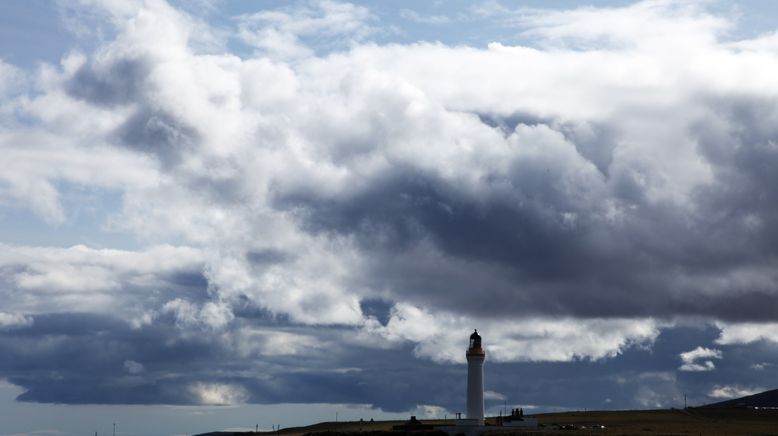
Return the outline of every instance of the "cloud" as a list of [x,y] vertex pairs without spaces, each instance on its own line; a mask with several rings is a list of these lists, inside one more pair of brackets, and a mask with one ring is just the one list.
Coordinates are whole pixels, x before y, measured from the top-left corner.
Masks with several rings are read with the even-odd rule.
[[763,362],[759,363],[751,364],[750,368],[760,371],[761,371],[772,366],[773,366],[773,364],[769,362]]
[[[159,173],[155,170],[156,165],[148,159],[97,143],[83,131],[94,127],[93,122],[100,124],[98,115],[86,122],[72,120],[77,112],[84,113],[82,105],[77,103],[62,101],[62,96],[45,96],[30,103],[29,107],[54,123],[63,123],[69,125],[61,135],[21,128],[0,132],[0,147],[7,165],[0,176],[0,204],[16,208],[26,208],[48,223],[61,224],[68,220],[67,212],[63,206],[60,191],[61,184],[86,186],[105,191],[114,191],[132,187],[141,189],[153,186],[158,182]],[[50,113],[49,104],[57,106],[64,111],[59,114]]]
[[[207,404],[243,402],[304,401],[371,402],[370,391],[387,410],[410,410],[418,404],[450,408],[463,355],[463,340],[474,327],[485,333],[490,363],[528,367],[539,362],[570,365],[604,364],[655,344],[660,333],[688,317],[721,324],[720,346],[770,341],[778,293],[776,211],[776,54],[769,37],[732,42],[721,37],[732,21],[699,5],[652,1],[614,8],[583,8],[565,12],[520,11],[505,17],[525,34],[539,38],[536,48],[495,42],[484,48],[423,43],[379,45],[371,42],[373,16],[367,8],[346,3],[313,2],[236,17],[229,39],[250,45],[257,53],[234,54],[195,17],[159,1],[98,4],[94,18],[112,29],[93,52],[70,54],[30,75],[36,90],[1,94],[3,111],[14,116],[1,124],[0,207],[33,212],[45,227],[76,221],[62,195],[64,185],[87,186],[119,197],[106,225],[149,245],[135,250],[79,246],[64,248],[4,244],[0,253],[5,347],[10,350],[3,370],[30,401]],[[679,352],[683,371],[712,369],[723,351],[699,347],[674,350],[663,368],[649,368],[633,382],[600,377],[596,382],[629,386],[624,396],[597,395],[619,404],[660,405],[673,389]],[[25,355],[23,330],[36,337],[63,327],[60,316],[131,338],[115,349],[102,339],[89,343],[76,334],[42,342]],[[411,381],[396,387],[377,376],[399,357],[431,369],[397,375]],[[32,356],[66,368],[64,379],[18,369]],[[86,355],[106,355],[105,360],[78,370],[66,363],[71,344]],[[435,371],[446,372],[425,399],[414,393]],[[235,367],[220,373],[208,370],[223,355],[237,356]],[[533,404],[550,401],[541,386],[533,385]],[[13,67],[2,67],[0,83],[10,83]],[[125,362],[143,365],[136,374]],[[100,385],[93,393],[78,386]],[[148,339],[151,351],[137,345]]]
[[708,394],[709,397],[720,399],[725,399],[736,398],[755,394],[765,390],[758,387],[757,388],[726,385],[716,385]]
[[423,15],[414,10],[410,9],[400,9],[400,16],[404,19],[419,23],[436,25],[437,24],[445,24],[451,22],[451,18],[445,15]]
[[[0,97],[4,97],[10,94],[16,94],[17,92],[25,90],[24,84],[26,83],[25,77],[21,70],[13,65],[7,63],[0,59]],[[5,108],[5,105],[0,105],[0,110],[4,112],[11,108]]]
[[0,312],[0,329],[4,330],[24,327],[28,327],[33,323],[33,319],[30,317],[22,314],[16,313]]
[[161,308],[161,313],[172,313],[175,317],[177,325],[184,329],[188,329],[199,327],[218,329],[228,324],[235,317],[228,305],[223,302],[207,302],[200,307],[200,306],[180,298],[175,299],[167,302]]
[[778,337],[774,333],[778,327],[778,323],[718,323],[717,325],[720,329],[720,334],[715,343],[724,345],[739,344],[747,344],[763,340],[763,341],[778,342]]
[[679,368],[680,371],[698,372],[703,371],[711,371],[715,369],[715,365],[713,361],[708,359],[722,359],[723,355],[720,349],[710,349],[699,346],[693,350],[681,353],[679,356],[683,363]]
[[194,393],[199,399],[200,404],[209,405],[224,405],[239,404],[246,400],[248,394],[241,386],[224,384],[210,384],[196,383],[191,388]]
[[392,308],[392,314],[386,326],[368,325],[370,335],[377,336],[386,341],[409,341],[418,343],[414,350],[417,356],[430,359],[437,362],[464,362],[462,339],[471,333],[469,326],[477,326],[487,339],[485,344],[489,359],[501,362],[530,361],[570,361],[580,359],[600,359],[616,356],[629,347],[650,344],[658,334],[658,324],[652,320],[619,320],[615,319],[587,320],[530,318],[518,321],[494,320],[456,316],[444,313],[431,313],[417,307],[399,303]]
[[139,374],[143,372],[145,368],[144,367],[141,363],[131,360],[125,360],[123,364],[128,373],[133,374]]
[[439,406],[433,405],[422,404],[415,409],[416,414],[412,416],[419,416],[428,419],[441,419],[441,417],[445,417],[448,415],[454,415],[444,408]]
[[[150,6],[139,16],[140,25],[120,26],[117,39],[60,73],[69,98],[100,113],[102,107],[120,108],[102,130],[105,140],[160,162],[156,185],[125,184],[122,227],[154,238],[180,237],[220,253],[208,260],[209,278],[224,301],[244,294],[269,309],[307,323],[361,323],[360,300],[378,298],[458,311],[466,306],[471,315],[509,317],[518,314],[601,318],[697,315],[727,319],[764,318],[775,282],[773,259],[729,240],[749,240],[769,228],[760,204],[745,205],[746,215],[717,220],[715,213],[740,196],[734,189],[770,190],[766,177],[731,164],[770,160],[771,150],[731,130],[707,136],[708,126],[735,126],[756,122],[769,138],[768,112],[757,110],[745,119],[734,100],[729,107],[718,95],[732,91],[728,76],[736,72],[706,66],[736,64],[739,54],[716,44],[716,37],[693,39],[707,55],[680,66],[672,59],[673,45],[659,54],[639,46],[626,50],[550,52],[495,44],[484,50],[425,44],[381,47],[367,44],[328,58],[304,57],[296,63],[199,54],[189,43],[190,29],[176,11]],[[328,4],[264,13],[251,19],[303,33],[291,16],[310,16],[312,32],[328,34],[331,23],[367,17],[359,7]],[[614,10],[627,17],[666,20],[672,33],[676,8],[654,4]],[[707,12],[689,7],[682,16],[701,25],[687,30],[711,36]],[[742,158],[720,156],[720,138],[728,136],[741,145]],[[270,265],[252,263],[250,253],[293,253]],[[475,288],[487,289],[488,297],[472,302],[469,293]],[[141,42],[159,38],[160,31],[171,35],[149,50]],[[581,19],[590,20],[615,12],[593,9]],[[258,91],[255,77],[270,85],[270,96]],[[100,78],[128,75],[119,86]],[[749,96],[749,82],[741,80],[739,95]],[[604,69],[603,65],[623,65],[620,75]],[[517,81],[499,71],[522,71]],[[731,299],[750,302],[732,311]],[[424,58],[438,60],[422,72]],[[745,254],[748,262],[729,262]],[[733,180],[734,174],[754,174]]]
[[674,404],[674,399],[681,396],[677,389],[675,376],[671,373],[665,372],[647,372],[637,375],[639,382],[635,394],[635,400],[642,408],[667,408]]
[[484,397],[485,399],[494,400],[505,400],[506,396],[498,392],[492,391],[484,391]]
[[[563,47],[576,46],[590,48],[600,47],[619,48],[640,46],[650,49],[661,49],[669,43],[698,48],[701,44],[713,42],[717,36],[730,28],[732,24],[728,19],[708,13],[704,2],[674,2],[662,0],[639,1],[626,6],[596,8],[586,7],[564,10],[521,9],[516,11],[508,11],[509,20],[524,28],[527,35],[541,39],[541,43],[559,45]],[[649,34],[640,30],[639,25],[649,25],[656,31]]]
[[206,296],[207,281],[203,275],[202,255],[198,250],[187,247],[157,246],[138,252],[108,249],[96,249],[83,246],[76,246],[68,248],[15,246],[3,245],[0,256],[0,282],[4,283],[5,309],[30,314],[86,311],[90,313],[111,314],[138,325],[149,322],[155,312],[163,308],[163,304],[177,295],[200,301]]
[[373,17],[367,8],[348,3],[327,0],[311,1],[306,6],[294,6],[286,8],[243,15],[237,17],[239,24],[239,36],[242,41],[268,55],[282,59],[296,58],[313,55],[315,47],[310,46],[305,39],[310,39],[318,45],[323,44],[338,47],[345,43],[359,41],[374,31],[368,23]]

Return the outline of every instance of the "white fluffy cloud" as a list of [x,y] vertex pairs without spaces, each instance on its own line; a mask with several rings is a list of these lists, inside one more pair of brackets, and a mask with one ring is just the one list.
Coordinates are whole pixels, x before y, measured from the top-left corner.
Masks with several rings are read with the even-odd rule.
[[0,279],[11,292],[6,294],[4,308],[27,314],[66,312],[88,312],[118,316],[129,321],[140,319],[155,308],[153,302],[160,305],[167,296],[159,294],[161,290],[181,289],[181,280],[200,274],[203,268],[202,256],[198,250],[186,247],[158,246],[137,252],[108,249],[96,249],[80,246],[67,248],[27,247],[0,245]]
[[747,344],[762,340],[778,343],[778,323],[770,322],[734,323],[724,323],[720,322],[716,324],[720,330],[720,334],[716,341],[719,344],[724,345]]
[[717,385],[712,388],[708,394],[709,397],[720,399],[725,399],[736,398],[755,394],[764,391],[764,388],[760,387],[746,387],[734,385]]
[[489,359],[498,362],[533,361],[568,361],[580,359],[595,360],[615,356],[628,346],[650,345],[658,335],[660,325],[653,320],[609,319],[578,320],[570,318],[547,318],[537,317],[520,320],[492,320],[453,315],[446,313],[432,313],[407,304],[399,304],[394,307],[391,318],[385,328],[374,325],[367,326],[372,332],[389,341],[409,341],[417,343],[414,350],[417,356],[440,362],[454,362],[463,363],[465,359],[466,338],[472,333],[471,327],[477,327],[484,338],[484,343]]
[[[690,314],[713,318],[762,317],[778,293],[776,258],[767,240],[774,226],[770,172],[747,171],[774,158],[775,71],[778,64],[773,37],[732,43],[719,35],[732,23],[700,6],[651,1],[620,8],[585,8],[570,12],[522,12],[511,19],[539,41],[536,48],[493,43],[483,48],[426,43],[377,45],[366,41],[373,17],[365,7],[327,1],[240,17],[234,36],[259,49],[252,57],[214,51],[201,22],[161,1],[113,2],[97,5],[115,27],[116,36],[91,53],[65,55],[60,66],[44,66],[36,79],[40,92],[5,99],[33,122],[0,130],[0,148],[5,156],[0,173],[0,205],[28,209],[53,225],[71,219],[59,196],[58,182],[80,184],[121,192],[123,204],[110,225],[152,242],[157,247],[132,253],[79,247],[64,249],[4,246],[1,257],[9,310],[27,313],[63,310],[112,310],[138,295],[153,295],[133,317],[137,326],[151,323],[157,315],[172,315],[180,325],[221,329],[235,320],[235,303],[242,300],[296,324],[344,325],[392,342],[412,341],[418,356],[442,362],[462,361],[461,341],[474,326],[488,333],[490,358],[500,361],[602,359],[656,339],[663,319]],[[154,295],[164,273],[201,270],[207,279],[206,302],[177,293]],[[361,305],[366,300],[384,300],[394,307],[387,326],[366,318]],[[720,344],[755,340],[757,327],[724,328]],[[309,40],[327,36],[329,55],[319,56]],[[751,297],[742,314],[732,312],[732,298]],[[292,338],[288,355],[306,344]]]
[[10,329],[29,326],[33,324],[33,319],[29,317],[22,314],[16,313],[0,312],[0,329]]
[[58,183],[66,183],[103,189],[121,190],[128,187],[138,188],[156,185],[159,176],[155,169],[155,165],[146,158],[102,146],[87,146],[66,141],[54,134],[21,131],[0,133],[0,148],[4,156],[4,170],[0,176],[0,203],[13,207],[28,208],[42,219],[53,224],[60,224],[68,219],[60,199]]
[[679,368],[680,371],[696,372],[711,371],[715,369],[715,365],[712,359],[722,359],[723,355],[721,351],[722,350],[706,348],[699,346],[693,350],[681,353],[679,356],[683,363]]

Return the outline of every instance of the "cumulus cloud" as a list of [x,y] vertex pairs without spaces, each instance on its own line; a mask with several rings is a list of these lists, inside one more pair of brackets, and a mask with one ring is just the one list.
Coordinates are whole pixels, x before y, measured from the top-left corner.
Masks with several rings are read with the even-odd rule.
[[711,371],[715,369],[715,365],[712,359],[722,359],[723,355],[720,349],[710,349],[699,346],[693,350],[681,353],[679,356],[683,363],[679,368],[680,371],[688,371],[692,372]]
[[[763,74],[764,68],[732,71],[742,54],[718,43],[708,14],[698,8],[683,9],[683,24],[675,23],[678,11],[668,3],[642,5],[606,11],[586,10],[584,21],[616,13],[634,19],[667,20],[668,32],[681,28],[702,36],[694,40],[702,54],[680,65],[672,56],[681,49],[667,42],[660,53],[639,46],[624,50],[551,52],[494,44],[484,50],[436,45],[386,46],[362,45],[327,59],[308,55],[291,65],[275,60],[203,55],[189,44],[191,31],[179,12],[151,3],[97,54],[59,72],[68,99],[109,115],[102,139],[156,160],[165,170],[157,185],[126,188],[123,224],[129,230],[156,237],[178,236],[210,248],[209,277],[223,300],[245,295],[269,309],[306,323],[360,323],[360,299],[381,298],[505,318],[519,313],[591,317],[703,315],[721,318],[764,318],[776,281],[770,249],[757,250],[741,241],[756,240],[770,228],[768,211],[759,202],[737,208],[744,213],[721,215],[742,188],[770,195],[767,177],[737,166],[772,158],[772,149],[738,133],[744,123],[757,123],[768,138],[770,113],[759,109],[771,91],[729,78]],[[324,17],[309,28],[326,33],[330,23],[366,18],[359,7],[323,2]],[[263,12],[256,20],[300,30],[290,16],[314,14],[309,9]],[[252,263],[253,253],[281,253],[280,261]],[[271,86],[270,97],[256,91],[255,76]],[[750,117],[742,117],[743,99],[755,99]],[[756,60],[750,55],[744,62],[773,62],[771,53]],[[731,298],[752,302],[732,311]],[[722,101],[722,92],[737,92],[738,100]],[[485,289],[484,298],[471,299],[472,289]],[[54,206],[48,213],[53,221],[62,216]],[[743,145],[722,149],[724,140]],[[127,79],[114,83],[106,79],[119,76]],[[746,255],[748,262],[729,262]]]
[[778,328],[778,323],[773,322],[755,323],[722,323],[720,322],[716,324],[720,329],[720,334],[715,343],[724,345],[741,344],[747,344],[760,341],[778,342],[778,336],[776,332]]
[[0,329],[11,329],[30,326],[33,323],[33,319],[30,317],[22,314],[16,313],[0,312]]
[[755,394],[765,390],[758,387],[757,388],[728,385],[716,385],[708,394],[709,397],[720,399],[725,399],[736,398]]
[[198,250],[187,247],[159,246],[138,252],[110,249],[95,249],[84,246],[76,246],[68,248],[11,246],[2,245],[0,252],[0,281],[7,288],[4,308],[28,313],[77,312],[85,311],[93,313],[110,314],[130,322],[139,322],[151,312],[161,309],[167,298],[173,298],[175,294],[186,295],[190,298],[203,299],[207,282],[203,275],[202,255]]
[[370,333],[388,341],[411,341],[417,343],[414,350],[417,356],[440,362],[465,362],[463,339],[472,333],[470,326],[478,326],[482,335],[487,338],[485,346],[489,359],[499,362],[524,361],[567,361],[579,359],[600,359],[617,356],[626,347],[650,344],[658,334],[659,325],[653,320],[600,319],[588,320],[541,318],[537,317],[518,321],[506,320],[493,320],[451,315],[447,313],[432,313],[410,305],[399,303],[392,309],[392,315],[386,326],[368,325]]
[[[429,365],[463,363],[463,341],[474,327],[485,333],[490,362],[511,363],[604,361],[653,344],[661,331],[686,315],[721,323],[720,346],[769,340],[778,294],[776,147],[775,37],[725,42],[722,33],[734,23],[700,4],[651,1],[613,8],[582,8],[567,12],[508,11],[507,21],[538,41],[534,48],[493,42],[484,48],[423,43],[378,45],[369,41],[375,16],[363,6],[328,1],[304,3],[237,17],[230,37],[257,49],[254,54],[234,54],[198,19],[161,1],[97,3],[94,18],[113,31],[93,52],[65,55],[59,65],[44,65],[34,76],[36,93],[6,93],[14,68],[0,64],[1,109],[13,107],[14,120],[0,124],[0,207],[30,210],[46,224],[61,225],[73,219],[61,197],[62,184],[82,185],[117,193],[121,205],[111,213],[110,227],[151,243],[136,251],[79,246],[66,248],[2,245],[0,267],[5,324],[33,329],[45,315],[83,313],[121,319],[136,336],[161,328],[168,343],[205,353],[228,352],[246,359],[261,356],[290,387],[305,386],[305,367],[292,374],[277,370],[297,355],[320,360],[330,345],[339,352],[405,350]],[[105,367],[105,380],[130,374],[148,382],[125,396],[130,403],[157,397],[173,403],[221,404],[286,399],[288,392],[265,380],[256,385],[194,368],[197,378],[156,383],[154,361],[119,353]],[[47,377],[14,373],[13,381],[29,388],[26,399],[58,402],[78,381],[75,373],[47,391]],[[370,370],[356,375],[346,360],[333,357],[315,379],[324,386],[369,381]],[[681,354],[682,371],[712,370],[722,351],[700,347]],[[656,405],[675,380],[659,371],[663,392],[635,385],[630,404]],[[406,407],[408,389],[380,385],[387,408]],[[370,401],[361,386],[335,395],[331,401]],[[78,401],[104,401],[108,394],[77,392]],[[125,362],[143,362],[144,371],[133,373]],[[452,393],[441,386],[433,392],[441,399]],[[322,398],[303,389],[299,400]],[[418,404],[447,404],[433,399]]]

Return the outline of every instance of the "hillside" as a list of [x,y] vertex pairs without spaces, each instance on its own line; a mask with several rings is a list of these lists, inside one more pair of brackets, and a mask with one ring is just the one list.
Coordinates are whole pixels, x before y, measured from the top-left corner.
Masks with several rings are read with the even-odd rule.
[[702,406],[702,408],[758,408],[778,408],[778,389],[775,389],[748,396],[743,397]]
[[[543,427],[536,430],[520,430],[499,434],[504,436],[535,434],[539,435],[604,434],[626,436],[715,434],[720,436],[751,435],[778,435],[778,410],[729,409],[715,408],[695,408],[684,410],[675,409],[665,410],[568,412],[531,415],[537,418]],[[406,432],[391,430],[393,425],[402,423],[397,421],[378,421],[374,422],[327,422],[301,427],[283,429],[277,434],[286,436],[404,436]],[[439,425],[451,425],[453,421],[433,420],[423,420],[424,423]],[[234,435],[231,433],[207,433],[207,435],[220,436]],[[255,435],[252,431],[248,433],[233,433],[242,436]],[[561,430],[561,426],[569,426],[577,430]],[[261,432],[256,435],[269,436],[274,432]],[[415,436],[425,436],[413,432],[409,432]]]

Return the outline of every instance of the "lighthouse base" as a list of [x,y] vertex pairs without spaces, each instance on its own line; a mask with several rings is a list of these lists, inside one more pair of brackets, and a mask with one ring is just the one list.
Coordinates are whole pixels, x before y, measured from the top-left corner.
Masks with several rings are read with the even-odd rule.
[[507,422],[504,426],[484,425],[483,421],[476,419],[459,419],[454,426],[447,426],[435,427],[435,429],[445,432],[450,436],[460,435],[471,436],[479,436],[485,432],[508,432],[515,431],[520,428],[530,429],[538,427],[538,419],[526,418],[524,420],[511,422],[508,426]]
[[458,427],[467,427],[480,426],[484,426],[484,420],[478,419],[458,419],[455,425]]

